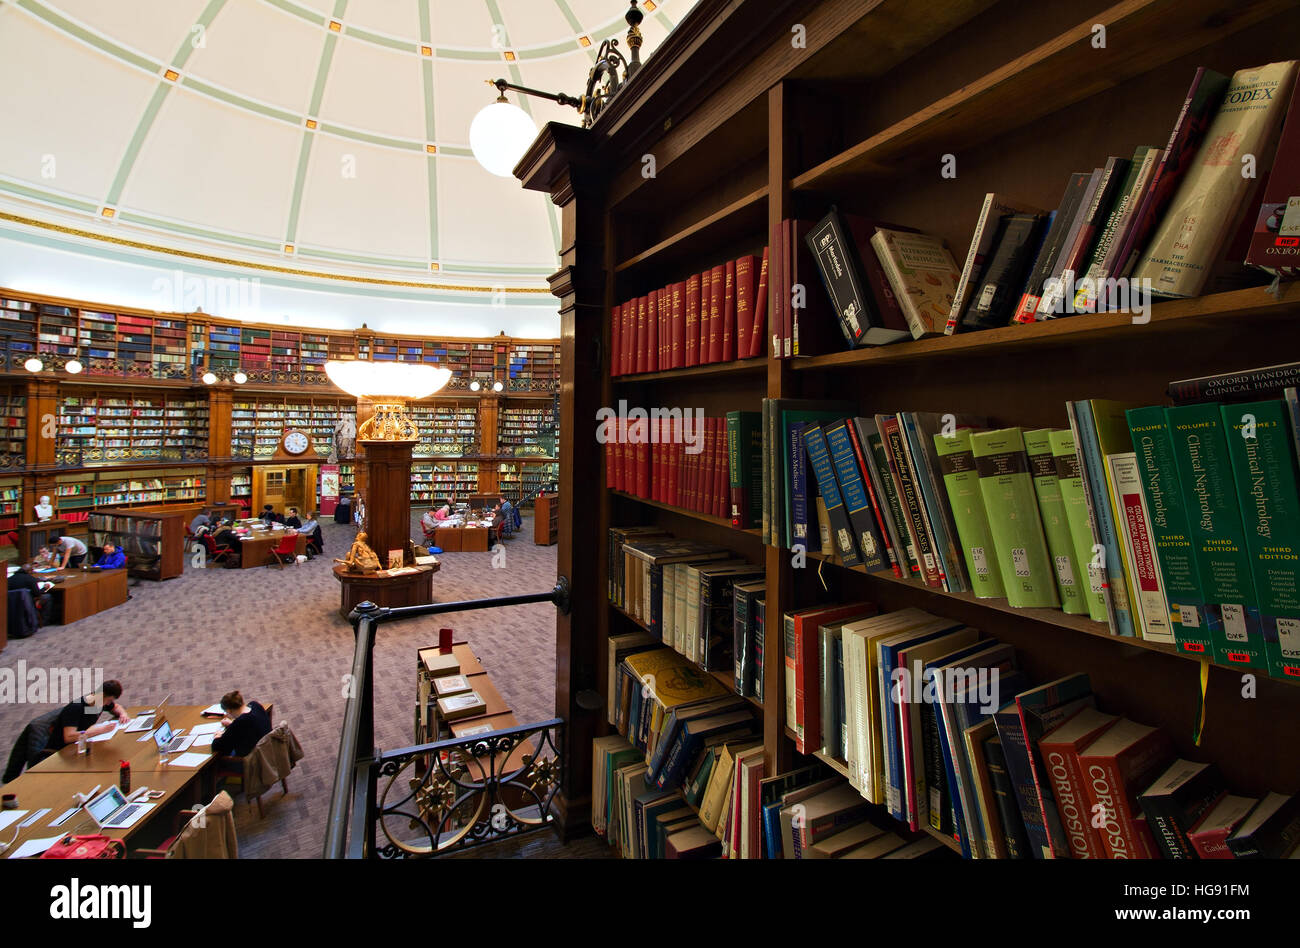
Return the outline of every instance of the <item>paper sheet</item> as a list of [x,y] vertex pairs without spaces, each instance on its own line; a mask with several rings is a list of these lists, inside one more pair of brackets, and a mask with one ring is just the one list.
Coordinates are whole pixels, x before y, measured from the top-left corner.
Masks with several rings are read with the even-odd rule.
[[90,742],[99,742],[111,740],[119,730],[123,729],[124,726],[119,721],[111,731],[91,737],[87,739]]
[[222,728],[219,722],[207,723],[198,725],[190,728],[188,733],[195,735],[215,734]]
[[0,832],[19,820],[26,816],[29,811],[25,810],[5,810],[0,812]]
[[210,759],[210,755],[186,752],[170,760],[170,766],[187,767],[200,767]]
[[215,737],[215,733],[206,733],[197,736],[191,747],[197,748],[202,747],[210,747]]
[[49,824],[52,827],[57,827],[62,825],[76,813],[80,810],[80,806],[74,806],[66,810],[58,817]]
[[224,716],[225,713],[221,706],[219,702],[201,711],[201,715],[213,715]]
[[35,824],[46,815],[52,811],[52,808],[44,808],[36,811],[29,817],[20,824],[19,828],[25,828]]
[[30,839],[21,844],[17,849],[10,854],[8,858],[22,858],[41,854],[62,838],[62,834],[50,837],[38,839]]

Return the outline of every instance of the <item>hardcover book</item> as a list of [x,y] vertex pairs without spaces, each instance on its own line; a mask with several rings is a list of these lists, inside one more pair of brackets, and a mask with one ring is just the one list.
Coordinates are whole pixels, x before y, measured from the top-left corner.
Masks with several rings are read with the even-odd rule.
[[1300,795],[1289,795],[1273,792],[1263,798],[1227,840],[1227,846],[1236,858],[1287,858],[1300,842]]
[[1140,812],[1137,796],[1173,759],[1172,748],[1167,736],[1159,730],[1123,718],[1080,752],[1080,761],[1085,777],[1085,790],[1088,795],[1089,810],[1102,820],[1101,837],[1109,858],[1122,859],[1144,858],[1146,849],[1135,821]]
[[1005,595],[999,563],[994,547],[983,495],[979,485],[979,476],[971,446],[972,430],[959,428],[950,436],[935,434],[933,438],[968,575],[974,594],[981,598],[999,598]]
[[1227,839],[1231,836],[1259,802],[1260,799],[1227,794],[1221,797],[1188,831],[1188,840],[1200,859],[1234,859],[1234,855],[1227,845]]
[[[1046,212],[1039,208],[1013,200],[994,192],[990,192],[985,195],[954,295],[954,303],[945,327],[945,333],[950,335],[955,332],[967,309],[973,292],[979,284],[990,256],[995,248],[1000,223],[1006,216],[1018,213],[1037,214],[1046,218]],[[1030,252],[1036,256],[1037,247]],[[1012,301],[1013,308],[1019,299]]]
[[941,240],[930,235],[878,228],[870,243],[884,268],[892,289],[903,311],[914,339],[943,334],[953,305],[956,286],[960,273],[947,248]]
[[1187,834],[1204,814],[1211,809],[1226,792],[1226,784],[1215,765],[1178,759],[1139,795],[1139,802],[1158,848],[1165,859],[1194,859],[1197,855]]
[[1031,214],[1010,214],[1000,221],[993,254],[978,283],[970,304],[961,320],[964,328],[970,330],[993,328],[1006,325],[1011,319],[1033,262],[1032,256],[1038,248],[1040,231],[1044,220],[1043,215]]
[[1078,754],[1119,720],[1118,716],[1103,713],[1093,708],[1084,708],[1039,739],[1039,747],[1045,765],[1047,777],[1051,781],[1062,826],[1069,844],[1071,855],[1076,858],[1105,858],[1105,852],[1100,835],[1093,825],[1091,812],[1086,802],[1085,779]]
[[1045,535],[1055,574],[1062,610],[1068,614],[1082,614],[1088,611],[1081,575],[1075,557],[1072,538],[1051,445],[1052,432],[1049,428],[1024,432],[1024,442]]
[[1078,209],[1088,188],[1091,177],[1089,173],[1073,173],[1070,178],[1053,220],[1029,270],[1025,289],[1013,314],[1013,321],[1020,323],[1031,323],[1035,321],[1037,308],[1041,300],[1046,281],[1052,276],[1055,264]]
[[809,230],[806,240],[821,277],[830,304],[850,349],[863,345],[881,345],[910,336],[909,330],[887,327],[872,292],[858,251],[837,210],[833,208],[826,216]]

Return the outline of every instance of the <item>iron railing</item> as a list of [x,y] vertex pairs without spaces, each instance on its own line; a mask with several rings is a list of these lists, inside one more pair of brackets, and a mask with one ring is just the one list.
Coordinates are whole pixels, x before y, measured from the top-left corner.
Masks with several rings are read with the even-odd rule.
[[386,609],[365,601],[348,616],[354,626],[355,646],[325,837],[325,859],[427,856],[474,846],[553,825],[552,805],[564,781],[564,721],[556,719],[384,752],[374,744],[373,648],[378,625],[431,615],[549,602],[567,615],[571,595],[567,579],[561,576],[552,590],[542,593]]

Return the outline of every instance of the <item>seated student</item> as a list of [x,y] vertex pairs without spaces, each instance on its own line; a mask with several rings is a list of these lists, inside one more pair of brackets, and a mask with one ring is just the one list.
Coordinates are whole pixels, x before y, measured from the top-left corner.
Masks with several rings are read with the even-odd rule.
[[61,569],[78,568],[82,565],[88,552],[85,544],[81,540],[70,536],[62,535],[53,537],[47,547],[59,558],[55,565]]
[[243,757],[248,755],[256,745],[272,728],[270,718],[263,706],[256,701],[246,703],[241,693],[237,689],[223,696],[219,705],[226,713],[221,721],[222,729],[212,741],[212,751],[214,755]]
[[297,508],[292,506],[288,508],[288,515],[281,521],[287,526],[297,529],[301,526],[301,520],[299,516],[299,512]]
[[27,589],[31,594],[37,613],[38,624],[42,626],[49,620],[52,597],[48,590],[54,587],[52,583],[37,580],[32,574],[33,565],[27,563],[8,577],[8,590]]
[[223,521],[216,526],[213,540],[218,547],[228,547],[239,553],[241,548],[239,536],[234,532],[229,521]]
[[424,538],[427,544],[431,544],[434,542],[435,534],[439,524],[439,519],[432,507],[422,515],[420,523]]
[[198,535],[201,529],[206,528],[211,526],[212,520],[206,510],[201,510],[191,521],[189,527],[190,533]]
[[105,543],[100,557],[93,565],[102,569],[119,569],[126,566],[125,554],[112,543]]
[[450,501],[447,501],[434,512],[435,519],[439,521],[445,521],[451,516],[451,505]]
[[[116,679],[104,682],[98,691],[90,693],[64,707],[53,728],[47,748],[54,751],[77,742],[79,735],[89,738],[110,731],[116,723],[127,723],[131,720],[123,707],[117,703],[123,692],[122,685]],[[108,713],[112,719],[96,724],[101,711]]]
[[306,521],[304,521],[296,528],[298,532],[306,536],[306,551],[309,559],[323,552],[323,538],[318,520],[319,512],[312,511]]

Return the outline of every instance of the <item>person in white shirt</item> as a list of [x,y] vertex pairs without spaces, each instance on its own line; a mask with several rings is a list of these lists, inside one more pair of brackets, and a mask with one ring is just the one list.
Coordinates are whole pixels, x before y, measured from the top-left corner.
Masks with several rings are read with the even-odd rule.
[[323,551],[323,541],[320,527],[317,519],[320,512],[313,511],[295,530],[306,537],[306,550],[309,558],[319,554]]
[[64,535],[55,537],[49,542],[49,547],[59,558],[58,565],[60,569],[79,568],[83,563],[88,551],[86,545],[80,540],[71,536]]

